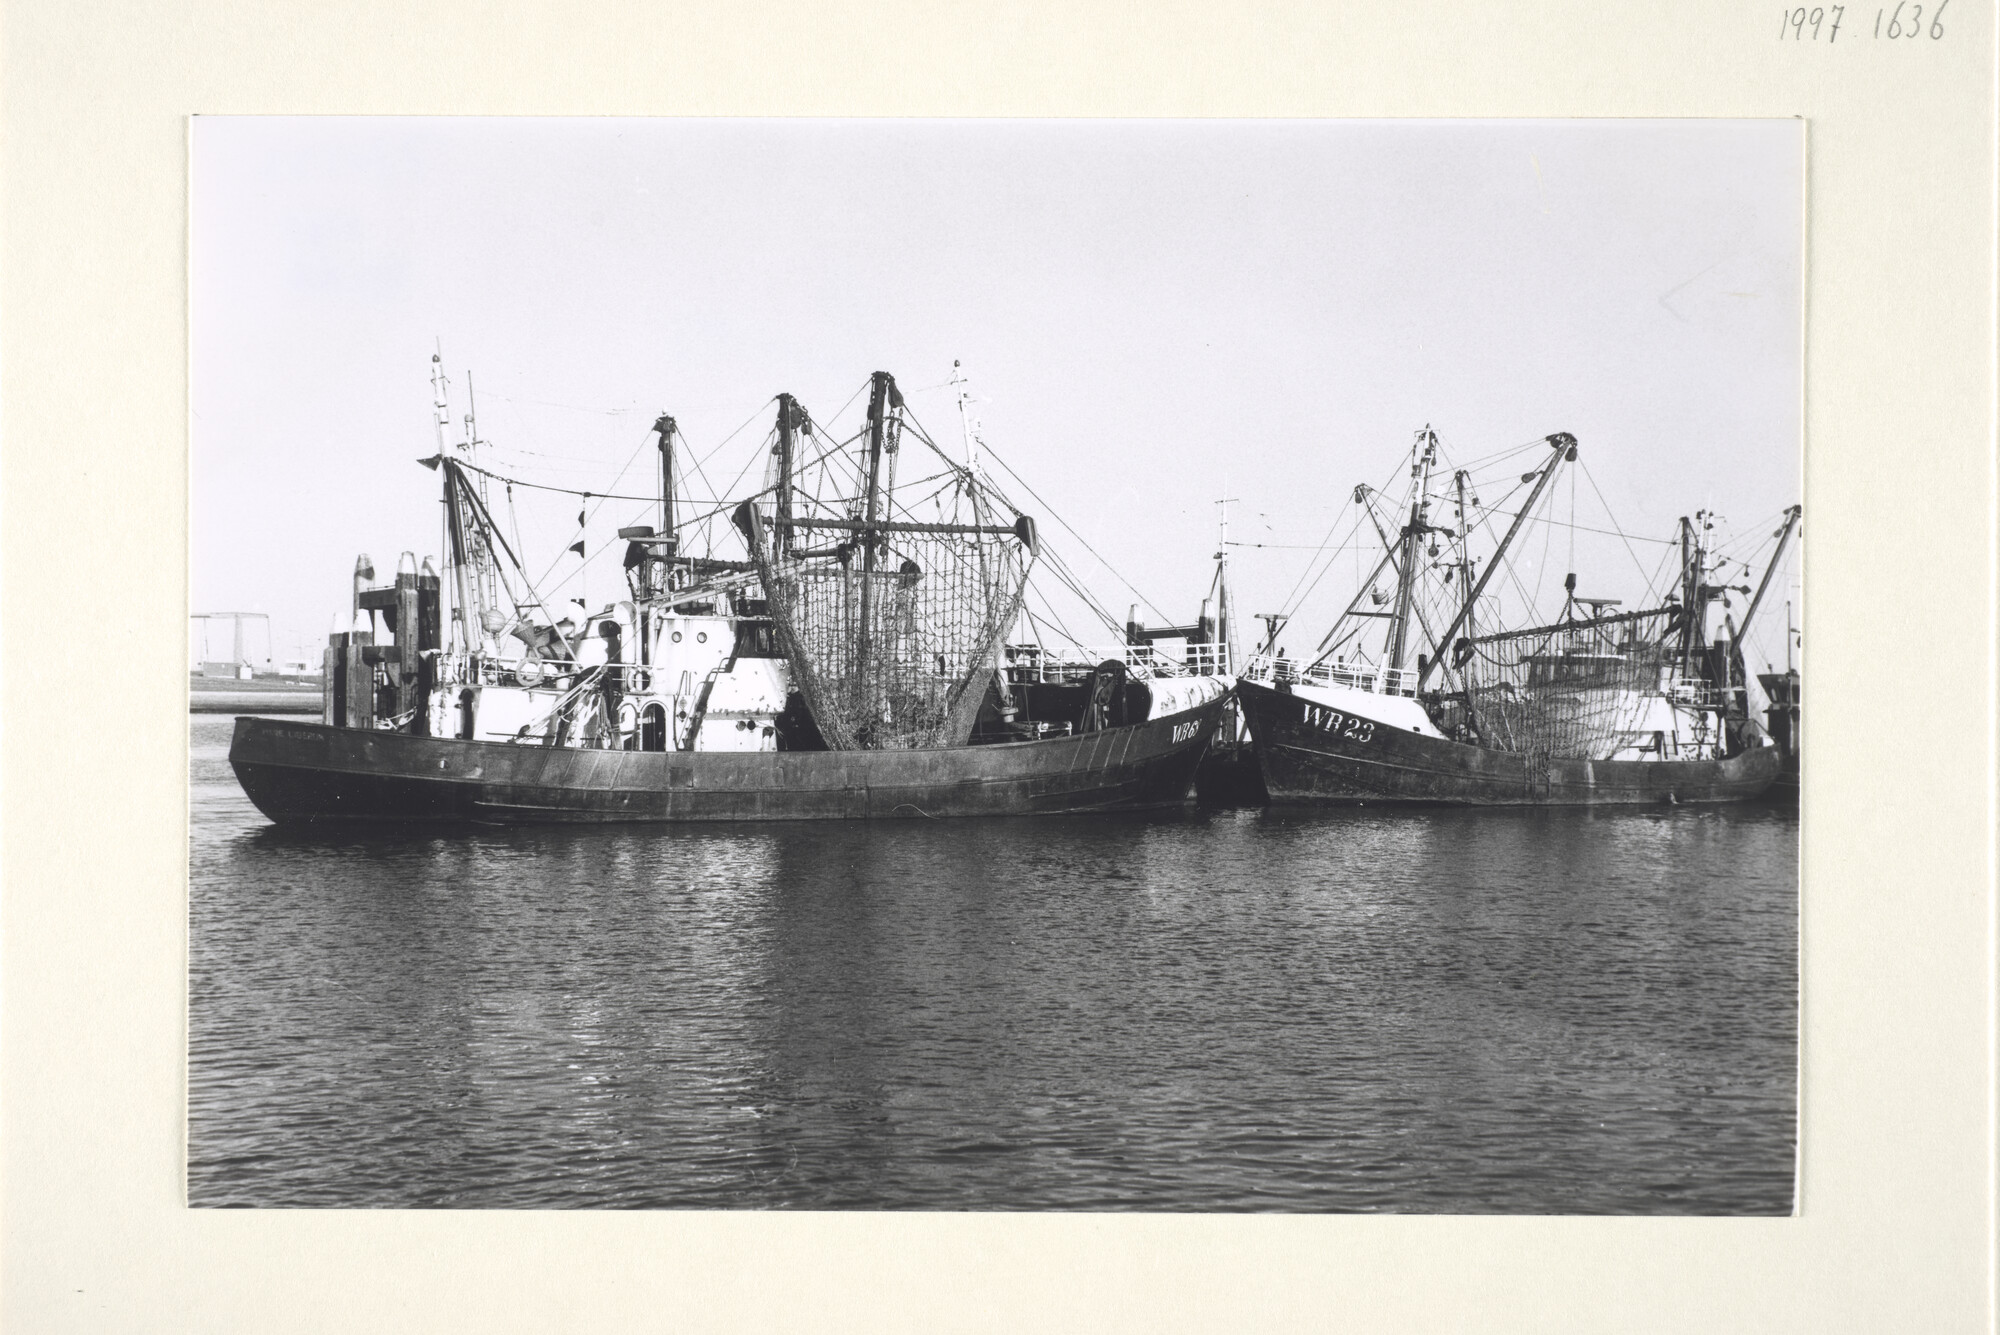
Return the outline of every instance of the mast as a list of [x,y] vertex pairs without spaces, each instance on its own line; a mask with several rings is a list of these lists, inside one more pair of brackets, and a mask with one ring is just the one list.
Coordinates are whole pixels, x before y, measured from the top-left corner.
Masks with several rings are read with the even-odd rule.
[[1700,622],[1704,619],[1705,611],[1700,599],[1696,555],[1698,548],[1692,521],[1684,515],[1680,520],[1681,574],[1681,601],[1685,610],[1681,630],[1679,672],[1683,677],[1688,673],[1696,639],[1701,633]]
[[[460,650],[470,652],[476,645],[470,630],[471,610],[474,604],[467,566],[468,556],[453,471],[447,468],[444,472],[443,488],[448,530],[447,559],[453,579],[455,597],[452,618],[455,639]],[[442,462],[447,448],[446,431],[449,422],[448,381],[441,364],[441,340],[434,340],[431,375],[433,389],[436,456]],[[358,612],[358,580],[355,605]]]
[[437,453],[442,456],[446,447],[445,432],[448,421],[447,390],[448,380],[441,369],[441,341],[435,344],[432,362],[432,381],[434,392],[434,424],[436,436]]
[[[448,457],[439,456],[418,461],[427,467],[443,471],[449,542],[461,597],[474,596],[473,608],[477,596],[463,593],[479,563],[491,571],[517,616],[523,608],[538,609],[548,616],[551,612],[489,510],[465,477],[466,466]],[[482,623],[468,618],[464,624],[467,650],[477,650],[491,633]],[[500,560],[502,555],[519,575],[526,597],[516,590]],[[567,638],[558,635],[565,647],[574,649]],[[494,598],[494,610],[498,611],[498,596]]]
[[[1778,534],[1777,545],[1765,572],[1737,630],[1737,636],[1746,635],[1763,598],[1782,559],[1792,534],[1801,516],[1802,506],[1794,505],[1788,509],[1785,525]],[[1789,649],[1789,628],[1788,624],[1788,653]]]
[[[966,453],[965,486],[975,524],[986,524],[984,495],[981,485],[980,438],[980,423],[969,413],[969,405],[974,401],[969,389],[969,379],[963,371],[961,362],[955,358],[950,384],[955,388],[963,441]],[[982,582],[988,575],[985,545],[979,544],[977,550]],[[1000,677],[1004,684],[1004,671]]]
[[673,481],[673,462],[672,439],[676,429],[675,418],[663,413],[652,426],[658,437],[658,448],[660,459],[661,535],[667,539],[662,549],[665,559],[671,563],[676,554],[678,542],[675,526],[675,495]]
[[1218,543],[1216,556],[1217,566],[1216,582],[1217,614],[1216,640],[1221,646],[1222,661],[1217,667],[1217,671],[1234,672],[1237,659],[1234,642],[1234,616],[1230,590],[1227,578],[1227,506],[1236,498],[1225,498],[1217,502],[1220,514]]
[[1553,479],[1560,463],[1575,459],[1577,446],[1575,438],[1568,433],[1556,433],[1546,438],[1554,454],[1544,467],[1529,496],[1493,554],[1488,560],[1485,569],[1452,622],[1433,644],[1432,651],[1419,675],[1418,691],[1438,664],[1441,655],[1468,618],[1480,595],[1502,563],[1507,550]]
[[859,535],[863,546],[863,576],[860,595],[860,626],[857,644],[858,662],[864,672],[870,656],[874,573],[877,561],[878,525],[882,503],[881,464],[888,437],[888,413],[891,406],[901,407],[901,397],[890,373],[878,371],[872,374],[868,421],[867,486],[863,529]]
[[[481,443],[476,429],[476,404],[471,373],[467,373],[468,410],[463,419],[463,438],[447,445],[449,381],[441,366],[441,344],[434,344],[432,379],[434,394],[434,425],[439,461],[446,461],[447,449],[463,458],[476,481],[460,473],[445,480],[445,496],[449,517],[453,582],[458,602],[452,618],[459,629],[459,646],[468,653],[484,648],[490,634],[483,614],[501,605],[501,573],[485,528],[491,528],[484,470],[477,466],[477,448]],[[475,509],[488,517],[486,527],[466,523]]]
[[[474,470],[471,488],[482,510],[487,512],[490,521],[490,499],[486,473],[477,464],[477,448],[484,443],[479,437],[476,426],[476,398],[473,373],[467,370],[468,410],[463,420],[465,437],[462,447],[466,461]],[[500,599],[498,562],[493,557],[490,543],[482,543],[475,551],[475,588],[481,600],[481,610],[498,606]],[[481,625],[482,641],[485,632]]]
[[1471,602],[1472,570],[1468,541],[1470,530],[1469,508],[1467,502],[1467,487],[1468,479],[1466,470],[1461,469],[1456,471],[1454,480],[1457,494],[1458,526],[1457,538],[1460,552],[1460,572],[1461,588],[1465,594],[1463,618],[1467,637],[1472,638],[1476,632],[1473,620],[1474,610]]
[[1393,669],[1403,668],[1410,609],[1416,582],[1417,549],[1423,535],[1428,531],[1428,476],[1436,457],[1437,437],[1428,425],[1416,434],[1411,473],[1415,483],[1409,519],[1400,536],[1402,555],[1399,564],[1396,610],[1392,621],[1389,666]]
[[478,606],[472,584],[471,537],[466,530],[465,517],[470,507],[464,500],[459,470],[444,459],[444,493],[449,534],[449,556],[456,596],[452,619],[461,651],[469,653],[477,650],[481,642],[474,630],[474,620]]
[[[1683,518],[1684,591],[1689,612],[1684,630],[1684,672],[1692,672],[1698,664],[1703,680],[1713,681],[1719,660],[1714,658],[1707,617],[1708,604],[1721,598],[1730,586],[1707,583],[1710,540],[1706,535],[1714,528],[1715,513],[1710,510],[1697,510],[1692,523]],[[1727,627],[1732,643],[1735,630]],[[1747,586],[1739,586],[1739,591],[1749,593]]]
[[[970,412],[970,405],[975,402],[960,360],[954,359],[950,383],[955,389],[966,459],[965,484],[975,526],[987,524],[987,507],[982,485],[981,443],[981,424]],[[1003,721],[1012,724],[1018,716],[1018,707],[1009,682],[1006,659],[1006,639],[1013,628],[1010,624],[995,638],[992,655],[993,678]],[[975,544],[981,583],[985,584],[991,576],[987,545],[982,541]]]
[[[895,390],[891,373],[878,371],[871,375],[871,393],[868,413],[869,433],[867,461],[868,474],[864,517],[871,530],[880,517],[881,497],[881,463],[887,440],[889,399],[893,395],[899,407],[901,397]],[[871,550],[866,568],[872,569],[873,554]]]
[[[966,457],[965,487],[975,526],[987,524],[987,505],[982,486],[981,441],[981,423],[968,411],[974,400],[960,360],[954,359],[950,383],[955,390]],[[1003,723],[1012,725],[1018,717],[1018,706],[1009,679],[1006,657],[1006,641],[1013,628],[1011,622],[995,636],[991,653],[992,677]],[[975,544],[982,587],[988,582],[992,574],[986,542],[980,541]]]
[[781,558],[788,554],[793,544],[792,518],[793,512],[792,481],[795,447],[794,433],[803,422],[803,413],[794,397],[788,393],[779,393],[778,400],[777,441],[773,451],[777,461],[775,500],[775,532],[773,536],[774,554]]
[[[459,649],[470,654],[482,648],[483,628],[477,615],[483,609],[479,562],[480,547],[464,523],[470,506],[465,497],[465,481],[456,468],[446,467],[443,479],[449,541],[449,559],[456,598],[452,617]],[[438,460],[446,461],[447,429],[450,423],[448,377],[441,368],[441,341],[434,341],[431,378],[434,392],[434,427]],[[470,454],[469,445],[453,442],[449,447]]]

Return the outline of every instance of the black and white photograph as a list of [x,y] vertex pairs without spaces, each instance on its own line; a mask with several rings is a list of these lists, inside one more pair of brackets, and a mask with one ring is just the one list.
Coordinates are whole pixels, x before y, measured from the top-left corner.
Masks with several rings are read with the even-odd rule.
[[190,1208],[1792,1216],[1798,1205],[1803,601],[1806,127],[1800,119],[1086,120],[195,116],[189,132],[189,822],[185,1175]]

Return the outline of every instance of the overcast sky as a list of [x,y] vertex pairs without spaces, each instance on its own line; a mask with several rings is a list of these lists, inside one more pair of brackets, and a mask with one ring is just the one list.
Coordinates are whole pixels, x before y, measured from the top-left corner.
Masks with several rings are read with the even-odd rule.
[[[651,488],[650,424],[669,411],[706,465],[698,489],[725,491],[769,431],[772,395],[787,390],[827,420],[879,369],[895,373],[919,422],[956,447],[951,363],[966,364],[990,444],[1117,572],[1103,569],[1045,514],[1042,528],[1121,618],[1134,585],[1168,617],[1189,620],[1210,582],[1218,497],[1234,497],[1232,567],[1243,614],[1284,606],[1318,541],[1353,518],[1352,486],[1388,481],[1427,422],[1460,461],[1564,430],[1581,441],[1577,522],[1601,527],[1600,488],[1624,530],[1664,540],[1680,515],[1711,506],[1747,553],[1799,496],[1803,129],[1799,122],[933,122],[199,118],[193,135],[193,611],[269,612],[278,655],[316,654],[361,551],[386,578],[400,550],[439,551],[438,478],[413,462],[434,450],[429,359],[440,343],[460,416],[469,369],[493,463],[525,479],[603,491]],[[531,571],[601,604],[618,588],[615,553],[578,574],[556,556],[575,535],[575,503],[543,496],[520,507]],[[1571,551],[1523,555],[1584,568],[1583,584],[1604,596],[1638,598],[1642,577],[1621,543],[1587,536]],[[1352,564],[1337,567],[1300,611],[1295,649],[1308,646],[1353,590]],[[597,550],[645,507],[609,503],[592,511],[590,551]],[[1752,659],[1782,658],[1783,606],[1770,604]]]

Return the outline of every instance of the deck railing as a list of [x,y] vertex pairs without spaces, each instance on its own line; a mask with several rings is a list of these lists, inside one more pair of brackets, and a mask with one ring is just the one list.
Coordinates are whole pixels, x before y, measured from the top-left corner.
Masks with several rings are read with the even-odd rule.
[[1104,661],[1122,661],[1132,676],[1160,678],[1228,674],[1232,671],[1227,646],[1219,643],[1188,644],[1173,652],[1153,645],[1072,646],[1053,650],[1031,645],[1009,645],[1005,654],[1013,680],[1057,682],[1082,680]]
[[1395,669],[1362,663],[1335,662],[1306,665],[1291,659],[1260,654],[1251,656],[1242,673],[1243,679],[1264,684],[1306,684],[1341,687],[1386,695],[1413,697],[1417,696],[1419,672],[1411,669]]
[[1716,708],[1725,703],[1730,692],[1707,680],[1697,677],[1675,675],[1668,677],[1665,686],[1665,693],[1674,704],[1695,708]]
[[[1059,682],[1082,680],[1105,660],[1123,661],[1132,677],[1163,678],[1230,674],[1231,666],[1227,646],[1219,644],[1191,644],[1173,651],[1150,645],[1070,646],[1055,651],[1032,645],[1008,645],[1006,663],[1014,680]],[[548,660],[495,658],[482,655],[439,654],[438,679],[473,684],[475,656],[477,684],[569,689],[584,675],[598,676],[598,667]],[[657,669],[625,662],[617,667],[625,692],[646,694]]]
[[610,668],[617,673],[622,690],[633,693],[647,693],[655,668],[627,662],[614,665],[599,663],[586,665],[568,661],[528,658],[512,659],[454,653],[439,653],[437,661],[438,680],[467,685],[524,687],[567,690],[586,674],[601,676],[599,669]]

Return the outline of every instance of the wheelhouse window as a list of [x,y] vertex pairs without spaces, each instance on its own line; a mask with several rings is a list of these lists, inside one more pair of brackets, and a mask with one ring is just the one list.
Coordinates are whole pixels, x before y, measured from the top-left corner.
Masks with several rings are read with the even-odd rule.
[[735,655],[739,658],[777,658],[782,656],[777,643],[774,624],[767,620],[742,619],[736,622]]

